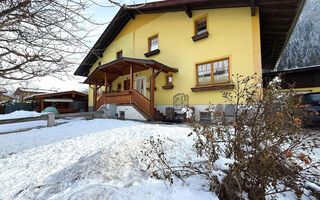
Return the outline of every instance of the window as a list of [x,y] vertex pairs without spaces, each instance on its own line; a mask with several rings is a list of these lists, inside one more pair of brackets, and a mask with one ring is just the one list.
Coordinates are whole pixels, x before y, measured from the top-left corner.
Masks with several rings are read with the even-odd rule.
[[103,93],[103,90],[101,85],[98,89],[97,94],[100,95]]
[[172,75],[170,74],[171,75],[167,75],[166,78],[166,85],[172,85],[173,81]]
[[211,113],[209,112],[200,112],[200,121],[205,122],[211,122]]
[[207,31],[207,19],[206,17],[201,19],[196,21],[195,24],[195,34],[198,35],[203,34],[201,33],[206,33]]
[[116,57],[117,59],[122,58],[122,54],[123,54],[122,50],[116,53]]
[[158,47],[158,35],[156,35],[149,38],[149,51],[153,51],[158,49],[159,45]]
[[204,64],[198,65],[197,69],[198,71],[198,84],[207,84],[211,83],[211,63],[207,63],[209,64]]
[[229,81],[229,60],[228,58],[226,59],[217,60],[212,62],[202,64],[198,64],[196,70],[197,68],[197,84],[200,85],[211,84],[220,83],[224,83]]
[[117,91],[121,91],[121,83],[118,83],[117,86]]
[[214,78],[214,83],[228,82],[229,80],[229,60],[227,59],[219,61],[213,63],[213,67],[214,71],[213,70]]

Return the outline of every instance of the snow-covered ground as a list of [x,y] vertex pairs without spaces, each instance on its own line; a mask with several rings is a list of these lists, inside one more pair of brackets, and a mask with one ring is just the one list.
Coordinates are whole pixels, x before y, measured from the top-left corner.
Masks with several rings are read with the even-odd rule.
[[[94,120],[81,120],[73,121],[57,126],[4,135],[0,135],[0,200],[15,199],[35,199],[39,200],[56,199],[85,200],[89,199],[136,200],[205,200],[217,200],[217,196],[206,189],[204,179],[195,177],[189,178],[185,184],[176,180],[172,186],[165,185],[163,181],[150,178],[150,171],[145,171],[145,163],[141,162],[141,150],[144,146],[144,141],[151,136],[166,138],[166,151],[171,162],[177,164],[196,156],[192,149],[193,139],[187,136],[191,130],[185,125],[163,125],[107,119],[96,119]],[[295,195],[289,192],[286,196],[279,196],[279,199],[295,199]]]
[[158,135],[171,138],[168,144],[170,158],[175,162],[194,156],[191,146],[192,140],[185,137],[191,130],[184,126],[148,124],[135,122],[106,119],[96,119],[88,121],[74,121],[58,126],[5,135],[0,135],[0,199],[121,199],[211,199],[217,199],[217,197],[202,187],[202,180],[194,178],[189,180],[189,185],[178,182],[172,186],[167,186],[161,181],[150,178],[147,172],[141,170],[144,164],[139,157],[144,139]]
[[0,120],[9,119],[23,118],[30,117],[36,117],[41,116],[41,113],[40,113],[33,111],[28,111],[18,110],[20,111],[16,111],[9,114],[0,114]]
[[[8,124],[4,125],[0,125],[0,134],[2,133],[18,131],[33,128],[46,126],[47,125],[47,121],[45,120],[39,120],[37,121],[26,122],[20,123]],[[0,120],[10,119],[25,118],[32,117],[36,117],[41,116],[41,113],[40,113],[33,111],[27,111],[19,110],[21,111],[16,111],[9,114],[0,114]],[[68,122],[73,121],[81,120],[83,118],[77,118],[75,119],[57,119],[56,122],[57,124],[64,123]]]

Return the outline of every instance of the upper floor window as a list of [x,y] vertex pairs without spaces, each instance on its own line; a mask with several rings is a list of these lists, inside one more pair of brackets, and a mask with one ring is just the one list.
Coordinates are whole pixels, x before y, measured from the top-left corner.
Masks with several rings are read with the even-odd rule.
[[229,59],[227,59],[229,58],[223,59],[197,65],[197,84],[200,85],[208,84],[223,83],[229,82]]
[[149,38],[149,51],[153,51],[158,49],[159,48],[158,41],[158,35],[156,35]]
[[203,34],[201,33],[206,33],[207,31],[207,17],[206,17],[204,18],[203,18],[199,20],[195,21],[195,34],[198,35]]
[[116,54],[116,58],[118,59],[123,57],[123,54],[122,49],[120,52],[119,50]]

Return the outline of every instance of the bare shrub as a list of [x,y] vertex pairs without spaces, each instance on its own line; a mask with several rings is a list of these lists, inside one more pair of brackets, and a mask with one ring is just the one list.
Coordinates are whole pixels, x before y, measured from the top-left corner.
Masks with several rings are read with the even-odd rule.
[[276,194],[293,191],[299,199],[303,195],[316,196],[315,186],[319,185],[319,161],[312,158],[316,158],[314,151],[318,146],[319,136],[306,129],[302,128],[302,120],[295,115],[297,108],[293,100],[294,93],[292,89],[285,93],[280,91],[280,79],[275,78],[263,92],[255,75],[245,77],[241,75],[234,75],[233,80],[235,87],[234,92],[226,92],[222,94],[227,104],[232,104],[234,108],[234,119],[229,123],[223,118],[224,113],[215,106],[210,106],[207,110],[215,117],[211,123],[207,123],[192,121],[188,123],[192,131],[189,135],[194,138],[193,146],[198,158],[194,161],[184,163],[180,166],[174,166],[169,164],[163,145],[164,141],[152,138],[147,141],[151,144],[145,155],[151,158],[147,166],[155,168],[152,176],[159,179],[168,180],[172,183],[176,177],[182,180],[193,175],[202,176],[207,180],[209,190],[216,193],[220,199],[239,199],[248,198],[252,200],[261,199],[268,197],[276,198]]

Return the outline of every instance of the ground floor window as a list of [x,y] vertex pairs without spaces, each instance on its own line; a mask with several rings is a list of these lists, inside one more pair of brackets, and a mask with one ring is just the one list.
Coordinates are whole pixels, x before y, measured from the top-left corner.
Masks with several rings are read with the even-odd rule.
[[229,58],[224,58],[226,59],[215,60],[215,61],[199,64],[196,66],[197,74],[197,85],[202,85],[220,83],[224,83],[229,82],[230,77],[229,68]]

